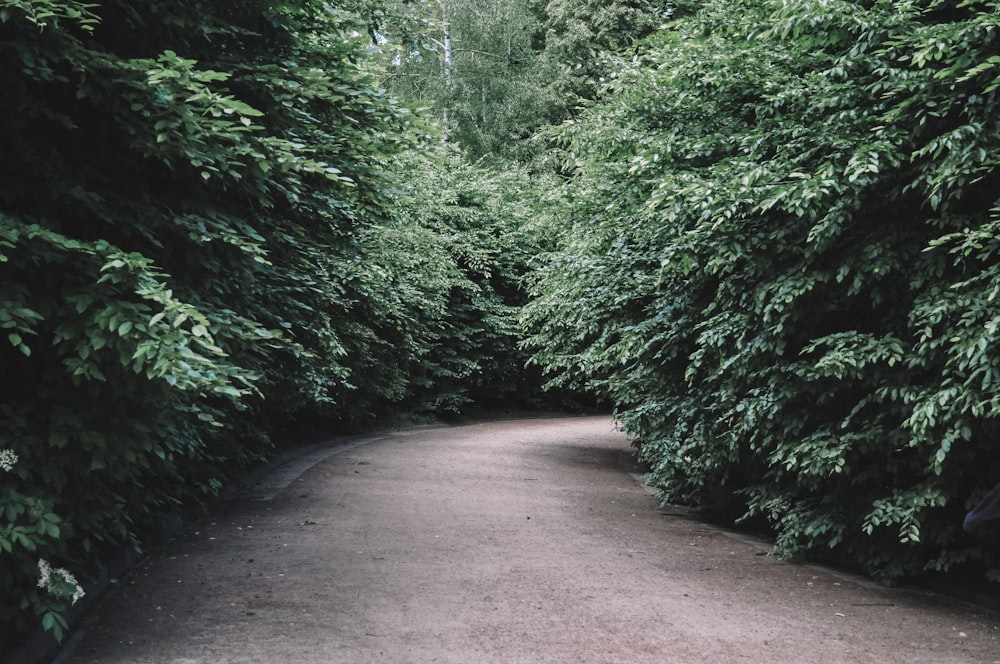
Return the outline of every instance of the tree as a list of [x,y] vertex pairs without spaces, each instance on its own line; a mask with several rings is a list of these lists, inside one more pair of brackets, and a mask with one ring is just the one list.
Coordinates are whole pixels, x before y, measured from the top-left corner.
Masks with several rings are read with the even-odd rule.
[[431,106],[441,119],[447,137],[461,146],[471,161],[483,159],[522,158],[527,147],[525,139],[550,118],[549,108],[555,103],[544,82],[547,71],[539,58],[542,26],[530,3],[525,0],[513,2],[440,0],[419,6],[419,34],[403,32],[388,37],[384,84],[402,97]]

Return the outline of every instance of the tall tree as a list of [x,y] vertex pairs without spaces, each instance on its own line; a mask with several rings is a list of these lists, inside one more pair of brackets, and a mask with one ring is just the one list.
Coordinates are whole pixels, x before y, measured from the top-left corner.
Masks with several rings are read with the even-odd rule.
[[431,0],[406,6],[413,21],[387,36],[386,85],[402,96],[432,106],[443,123],[447,137],[459,143],[473,161],[486,157],[530,160],[550,146],[529,141],[540,129],[571,117],[582,103],[595,98],[608,81],[617,57],[630,57],[640,40],[673,16],[690,11],[691,2],[658,4],[639,0],[617,0],[613,2],[595,2],[591,0],[514,0]]
[[550,118],[549,109],[554,103],[544,80],[546,74],[539,56],[543,32],[541,19],[527,0],[437,0],[415,6],[418,28],[408,36],[388,35],[389,62],[385,69],[385,85],[401,96],[430,105],[441,119],[447,137],[461,146],[471,160],[517,156],[527,149],[524,139]]

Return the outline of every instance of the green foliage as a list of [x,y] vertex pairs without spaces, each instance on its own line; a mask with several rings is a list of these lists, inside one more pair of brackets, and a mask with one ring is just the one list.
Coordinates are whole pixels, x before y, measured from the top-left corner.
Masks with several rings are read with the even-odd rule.
[[427,416],[481,406],[520,406],[537,397],[540,377],[522,369],[528,353],[518,348],[517,314],[526,297],[519,281],[538,242],[526,229],[533,210],[529,176],[517,169],[496,173],[467,166],[455,152],[437,146],[425,121],[379,88],[368,55],[381,31],[408,24],[376,2],[175,2],[85,4],[68,0],[0,1],[0,112],[6,120],[0,135],[0,408],[0,593],[19,600],[0,606],[0,652],[39,626],[60,639],[67,625],[64,614],[106,553],[126,543],[137,547],[173,512],[195,508],[269,452],[275,440],[312,425],[362,428],[400,411]]
[[823,557],[858,566],[885,580],[960,567],[995,578],[1000,570],[994,539],[974,541],[961,534],[962,515],[1000,476],[1000,459],[995,452],[997,389],[996,229],[1000,138],[995,61],[999,49],[994,3],[830,2],[772,2],[711,3],[651,38],[617,73],[611,94],[560,133],[574,179],[561,193],[548,222],[564,239],[537,271],[527,315],[536,358],[558,382],[593,385],[612,397],[665,499],[698,504],[715,517],[766,523],[776,532],[779,552]]
[[496,165],[511,161],[525,163],[545,158],[548,144],[533,139],[547,126],[557,124],[572,116],[582,99],[593,99],[605,85],[620,52],[635,48],[638,42],[676,12],[685,13],[688,3],[661,5],[642,1],[541,0],[430,0],[418,3],[400,3],[412,19],[392,26],[382,47],[385,86],[405,98],[432,107],[449,139],[457,143],[470,161]]
[[469,161],[501,162],[508,159],[523,159],[531,151],[526,138],[549,119],[551,108],[557,103],[544,81],[551,73],[539,57],[543,32],[541,19],[529,0],[436,0],[414,4],[400,3],[410,14],[412,21],[387,35],[388,41],[381,47],[384,53],[383,80],[387,87],[404,98],[429,107],[437,117],[447,138],[458,144]]
[[[403,265],[403,272],[422,274],[426,263],[449,267],[448,278],[434,279],[421,278],[419,288],[425,293],[436,291],[440,298],[435,307],[422,306],[428,327],[424,333],[426,354],[406,372],[416,384],[412,408],[418,411],[459,411],[466,405],[506,409],[531,407],[548,400],[540,394],[541,379],[537,371],[524,369],[529,353],[519,348],[521,334],[518,319],[527,295],[521,283],[531,258],[539,251],[540,240],[531,229],[539,181],[523,169],[511,166],[499,171],[468,165],[459,154],[444,148],[427,158],[414,159],[405,169],[398,209],[407,226],[433,240],[436,247],[418,246],[410,255],[419,265]],[[407,255],[407,251],[391,252],[396,255]]]
[[[378,11],[336,11],[317,3],[200,2],[100,3],[37,0],[0,2],[0,113],[5,119],[0,135],[0,364],[0,450],[19,460],[5,474],[0,495],[0,594],[15,599],[0,608],[0,652],[38,625],[60,637],[70,597],[63,591],[75,573],[85,583],[108,548],[138,542],[170,512],[205,501],[226,481],[269,452],[270,432],[317,415],[358,422],[374,415],[350,412],[384,389],[353,371],[363,360],[345,358],[350,344],[395,323],[389,317],[370,318],[360,305],[373,285],[385,296],[368,239],[390,220],[387,170],[390,157],[413,144],[412,113],[377,89],[358,64],[365,50],[357,29]],[[39,588],[40,560],[52,561],[52,584]]]
[[561,114],[570,114],[574,106],[582,101],[596,99],[615,73],[617,56],[639,47],[641,41],[676,16],[688,12],[690,3],[656,3],[643,0],[551,0],[545,5],[546,31],[543,59],[555,65],[557,72],[547,84],[556,90],[563,106]]

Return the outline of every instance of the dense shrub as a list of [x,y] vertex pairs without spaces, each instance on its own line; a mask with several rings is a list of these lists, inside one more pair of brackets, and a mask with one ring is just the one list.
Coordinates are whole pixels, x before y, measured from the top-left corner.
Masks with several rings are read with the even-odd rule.
[[102,556],[125,543],[138,547],[148,530],[179,509],[198,505],[270,452],[274,442],[308,426],[359,428],[399,412],[428,416],[484,405],[531,403],[542,381],[522,371],[527,352],[517,348],[517,314],[525,298],[520,282],[535,242],[524,230],[532,199],[514,193],[529,181],[521,171],[487,172],[470,167],[405,106],[378,89],[376,64],[367,60],[378,20],[392,20],[377,2],[216,2],[84,3],[73,0],[13,0],[0,3],[0,155],[0,494],[0,595],[17,599],[0,605],[0,652],[40,625],[60,638],[67,625],[63,613],[98,570]]
[[342,362],[357,379],[360,390],[350,396],[351,409],[367,413],[392,410],[418,416],[456,415],[472,408],[512,408],[536,406],[542,399],[540,374],[523,370],[529,354],[519,347],[518,313],[527,297],[520,280],[528,268],[528,257],[536,253],[536,242],[527,228],[532,209],[528,175],[515,168],[500,172],[469,166],[458,152],[439,145],[399,157],[394,168],[395,188],[385,193],[393,215],[358,235],[361,261],[352,287],[355,293],[353,334],[344,335],[346,352]]
[[574,178],[549,216],[564,241],[537,273],[529,314],[536,356],[558,382],[599,386],[616,402],[622,424],[633,433],[665,500],[697,504],[718,518],[765,521],[774,530],[779,552],[808,554],[856,565],[885,580],[937,570],[961,569],[1000,580],[996,534],[975,540],[961,533],[962,514],[1000,478],[996,441],[1000,378],[997,241],[1000,141],[997,64],[1000,54],[995,2],[714,2],[656,35],[622,67],[609,95],[561,133]]

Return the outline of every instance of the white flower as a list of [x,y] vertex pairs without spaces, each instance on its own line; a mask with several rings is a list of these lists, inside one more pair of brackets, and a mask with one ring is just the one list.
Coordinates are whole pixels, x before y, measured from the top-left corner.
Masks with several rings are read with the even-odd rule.
[[19,458],[16,453],[9,449],[2,449],[0,452],[0,468],[10,473],[13,469],[14,465],[18,462]]
[[38,564],[40,575],[38,586],[40,588],[45,589],[49,586],[51,579],[52,569],[48,561],[39,558]]
[[83,588],[71,573],[63,568],[54,568],[44,559],[39,559],[38,564],[40,577],[38,583],[38,587],[44,589],[56,597],[70,597],[72,605],[85,595]]

